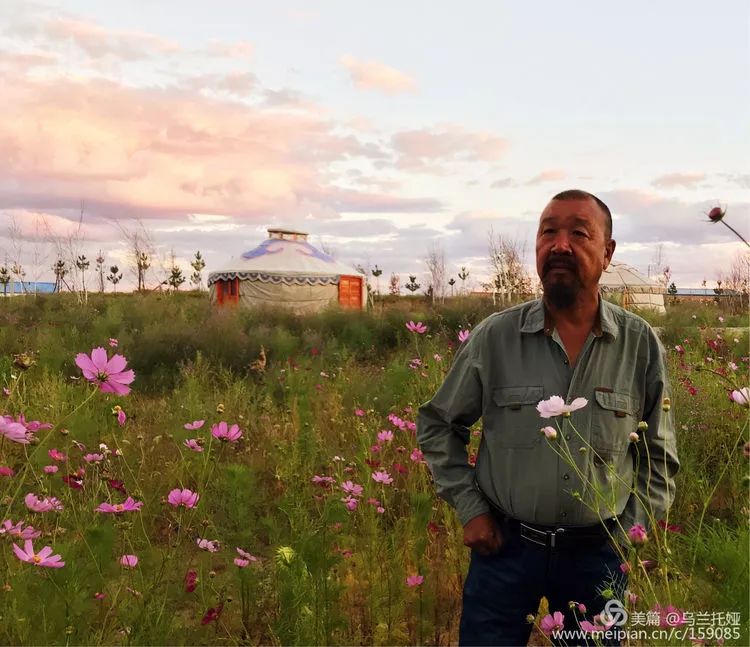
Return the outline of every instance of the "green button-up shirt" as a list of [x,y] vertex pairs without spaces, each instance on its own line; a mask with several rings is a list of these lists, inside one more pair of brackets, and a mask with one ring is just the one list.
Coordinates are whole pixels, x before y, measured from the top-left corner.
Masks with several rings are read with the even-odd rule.
[[[529,523],[552,526],[590,525],[617,516],[625,529],[638,522],[648,526],[644,505],[650,508],[654,518],[661,519],[675,497],[674,476],[678,469],[672,412],[663,402],[669,395],[663,348],[652,328],[643,319],[601,298],[598,323],[588,337],[573,368],[569,364],[562,342],[552,326],[545,328],[545,307],[540,299],[492,315],[477,325],[455,356],[453,365],[436,395],[418,410],[417,440],[431,469],[439,495],[455,507],[462,524],[496,506],[510,516]],[[569,402],[578,397],[587,398],[588,404],[568,417],[541,418],[535,405],[555,394]],[[481,417],[483,430],[475,467],[468,463],[469,428]],[[548,425],[558,428],[558,438],[549,442],[539,429]],[[638,430],[640,420],[648,423],[648,430]],[[637,442],[629,438],[632,431],[639,435]]]

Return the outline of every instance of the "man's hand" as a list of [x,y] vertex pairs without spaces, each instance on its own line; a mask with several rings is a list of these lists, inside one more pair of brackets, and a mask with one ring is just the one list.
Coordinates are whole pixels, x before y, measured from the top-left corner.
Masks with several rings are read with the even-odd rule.
[[485,513],[475,517],[468,521],[464,527],[464,545],[475,550],[482,556],[488,556],[497,553],[501,549],[503,542],[502,534],[494,518],[491,513]]

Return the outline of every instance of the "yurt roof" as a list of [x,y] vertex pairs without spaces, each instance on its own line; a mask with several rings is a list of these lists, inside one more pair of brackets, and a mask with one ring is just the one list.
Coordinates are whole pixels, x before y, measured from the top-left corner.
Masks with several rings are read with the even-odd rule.
[[258,272],[265,275],[282,276],[309,277],[351,275],[363,276],[361,272],[323,252],[307,242],[308,233],[289,229],[268,229],[269,237],[256,247],[242,254],[231,262],[224,268],[210,274],[216,274]]
[[602,289],[611,291],[626,290],[636,292],[663,293],[662,287],[636,270],[635,268],[623,263],[616,263],[612,262],[606,270],[602,273],[599,284]]

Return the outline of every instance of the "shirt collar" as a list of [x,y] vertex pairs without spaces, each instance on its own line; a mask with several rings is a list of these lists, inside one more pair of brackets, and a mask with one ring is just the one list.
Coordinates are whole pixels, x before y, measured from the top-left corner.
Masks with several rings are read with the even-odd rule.
[[[545,308],[541,298],[532,302],[527,312],[525,317],[522,321],[520,330],[524,333],[536,333],[542,331],[547,335],[551,335],[554,329],[554,325]],[[600,337],[605,333],[616,339],[618,335],[614,312],[614,306],[600,296],[599,301],[599,306],[598,319],[595,323],[593,331],[595,336]]]

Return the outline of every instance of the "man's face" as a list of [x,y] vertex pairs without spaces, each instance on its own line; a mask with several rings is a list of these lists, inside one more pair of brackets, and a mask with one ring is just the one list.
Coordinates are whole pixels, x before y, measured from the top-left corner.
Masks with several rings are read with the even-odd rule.
[[608,266],[615,248],[615,241],[605,239],[605,216],[595,201],[587,198],[580,200],[552,200],[542,212],[536,239],[536,257],[537,271],[543,285],[545,296],[553,306],[564,309],[573,305],[579,293],[583,290],[590,293],[596,292],[602,271]]

